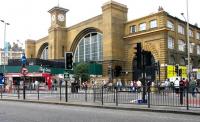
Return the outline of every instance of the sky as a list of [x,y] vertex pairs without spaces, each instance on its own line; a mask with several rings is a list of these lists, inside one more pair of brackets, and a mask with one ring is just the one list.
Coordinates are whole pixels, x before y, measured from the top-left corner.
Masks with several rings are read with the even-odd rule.
[[[101,14],[102,12],[101,6],[106,2],[110,1],[108,0],[0,0],[0,20],[3,20],[11,24],[6,27],[6,41],[8,41],[12,44],[14,41],[16,44],[18,39],[22,44],[27,39],[31,39],[36,40],[48,35],[48,29],[50,26],[50,22],[51,18],[48,12],[52,7],[57,6],[59,1],[59,6],[65,8],[69,9],[69,11],[66,15],[67,21],[65,26],[69,27],[80,22]],[[180,19],[184,20],[180,13],[185,13],[186,17],[186,0],[113,0],[115,1],[127,5],[128,9],[128,21],[135,19],[157,12],[159,6],[162,6],[164,10],[168,12],[170,15],[178,17]],[[188,3],[189,11],[189,22],[192,24],[198,23],[200,28],[200,14],[198,13],[200,10],[200,0],[188,0],[189,4]],[[4,42],[4,24],[0,22],[0,46],[2,49]],[[23,45],[24,48],[24,43]]]

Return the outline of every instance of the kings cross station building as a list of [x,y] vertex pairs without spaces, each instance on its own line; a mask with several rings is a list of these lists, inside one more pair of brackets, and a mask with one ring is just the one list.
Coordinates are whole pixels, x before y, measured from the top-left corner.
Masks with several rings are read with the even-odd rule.
[[189,23],[189,29],[188,33],[190,44],[190,49],[187,49],[187,33],[186,22],[176,17],[172,16],[161,7],[159,7],[158,11],[137,19],[128,21],[127,18],[128,9],[126,5],[114,1],[110,1],[102,5],[102,14],[96,16],[84,21],[70,27],[66,27],[67,21],[67,13],[69,10],[58,6],[54,7],[48,11],[51,17],[51,24],[48,30],[48,35],[45,36],[38,40],[27,39],[25,43],[25,53],[28,58],[38,58],[46,60],[64,60],[65,56],[65,52],[73,52],[73,62],[75,63],[86,62],[90,64],[99,64],[96,68],[101,68],[99,75],[100,76],[109,80],[113,80],[119,78],[125,81],[136,80],[140,78],[145,74],[146,78],[152,80],[163,80],[170,77],[172,79],[178,76],[187,78],[187,52],[190,51],[190,62],[192,67],[191,72],[196,77],[198,76],[200,64],[200,29],[197,24],[193,25]]

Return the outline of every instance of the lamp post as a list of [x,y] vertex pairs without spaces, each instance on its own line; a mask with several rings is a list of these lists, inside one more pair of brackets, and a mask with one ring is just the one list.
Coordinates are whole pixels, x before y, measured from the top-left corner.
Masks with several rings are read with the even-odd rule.
[[190,79],[190,48],[189,35],[189,24],[188,20],[189,22],[188,11],[188,0],[186,0],[187,2],[186,1],[187,5],[187,19],[185,18],[184,13],[181,13],[181,14],[185,20],[187,24],[187,28],[186,26],[187,30],[186,28],[187,32],[186,30],[187,34],[186,32],[187,44],[187,54],[188,68],[187,66],[188,72],[187,71],[188,77],[188,83]]
[[[186,0],[186,7],[187,15],[187,19],[185,18],[184,13],[181,13],[181,15],[182,15],[184,19],[187,24],[187,28],[186,26],[187,30],[186,32],[188,33],[186,33],[187,43],[187,57],[188,61],[187,59],[188,63],[188,68],[187,66],[188,72],[187,70],[188,83],[189,85],[190,79],[190,49],[189,34],[189,19],[188,4],[188,0]],[[187,111],[189,109],[188,100],[188,85],[187,88]]]
[[5,64],[6,60],[6,29],[7,25],[11,25],[9,23],[3,20],[0,20],[3,24],[4,22],[4,70],[3,71],[5,76],[5,68],[6,62]]

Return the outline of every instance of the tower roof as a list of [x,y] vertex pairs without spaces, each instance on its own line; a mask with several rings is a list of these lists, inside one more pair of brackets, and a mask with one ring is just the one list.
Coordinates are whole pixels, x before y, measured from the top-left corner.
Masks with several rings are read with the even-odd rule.
[[57,10],[65,12],[65,13],[69,11],[69,9],[67,9],[60,7],[56,6],[54,7],[47,12],[51,13],[52,13],[52,12]]

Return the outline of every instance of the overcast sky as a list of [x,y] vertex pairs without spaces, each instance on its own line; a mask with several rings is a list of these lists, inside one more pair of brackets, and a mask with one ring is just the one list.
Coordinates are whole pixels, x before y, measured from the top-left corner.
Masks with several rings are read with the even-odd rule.
[[[58,0],[0,0],[0,18],[6,21],[11,24],[7,27],[6,36],[6,40],[10,42],[16,42],[16,40],[20,40],[23,44],[26,39],[34,39],[36,40],[45,36],[47,36],[48,32],[48,28],[50,27],[50,15],[47,11],[58,4]],[[157,11],[159,6],[162,6],[168,13],[181,19],[184,18],[179,14],[183,12],[186,13],[186,0],[114,0],[117,2],[127,5],[128,9],[128,20],[132,20],[137,18],[142,17]],[[101,6],[106,2],[110,0],[59,0],[60,7],[66,8],[70,10],[66,15],[67,20],[66,25],[68,27],[85,20],[98,15],[102,13]],[[197,23],[200,27],[200,0],[189,0],[189,20],[191,24]],[[3,47],[4,33],[4,24],[0,22],[0,47]]]

